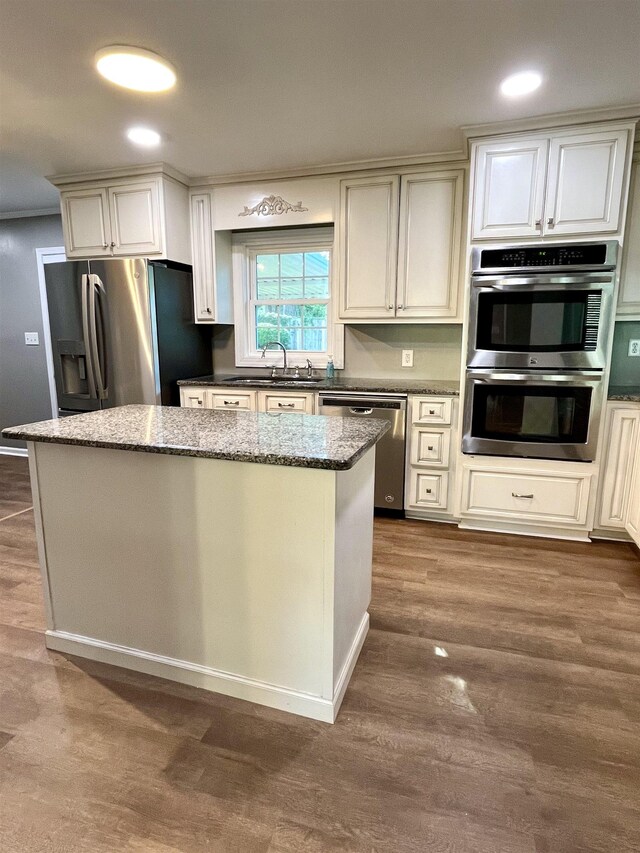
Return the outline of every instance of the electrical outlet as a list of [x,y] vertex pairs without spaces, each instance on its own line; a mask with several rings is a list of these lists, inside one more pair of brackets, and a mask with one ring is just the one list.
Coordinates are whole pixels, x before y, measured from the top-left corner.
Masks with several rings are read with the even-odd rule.
[[636,339],[630,339],[628,349],[628,357],[640,357],[640,340]]
[[38,332],[25,332],[24,335],[25,341],[25,345],[30,346],[35,346],[39,345],[39,336]]
[[401,367],[413,367],[413,350],[402,350]]

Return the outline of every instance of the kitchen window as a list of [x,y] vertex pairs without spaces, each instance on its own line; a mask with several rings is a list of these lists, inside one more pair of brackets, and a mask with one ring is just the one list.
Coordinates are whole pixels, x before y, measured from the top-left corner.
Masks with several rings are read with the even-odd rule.
[[338,368],[343,364],[343,327],[333,322],[332,299],[332,272],[333,227],[320,228],[236,233],[233,240],[234,270],[236,357],[236,366],[263,366],[283,363],[276,347],[267,351],[266,360],[262,359],[262,347],[270,341],[279,341],[287,348],[289,365],[305,365],[308,358],[316,368],[324,368],[330,354]]

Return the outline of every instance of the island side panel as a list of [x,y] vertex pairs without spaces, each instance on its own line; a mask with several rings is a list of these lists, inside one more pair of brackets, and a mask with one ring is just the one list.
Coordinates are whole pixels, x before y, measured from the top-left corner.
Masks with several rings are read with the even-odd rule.
[[374,446],[360,459],[352,469],[337,474],[336,501],[334,596],[333,606],[334,610],[333,684],[334,696],[337,711],[368,630],[369,620],[368,608],[371,599],[375,450]]
[[[46,556],[56,631],[213,669],[236,680],[247,680],[320,697],[332,665],[332,648],[327,642],[324,619],[326,578],[334,569],[335,471],[58,445],[37,444],[37,468]],[[90,647],[75,653],[92,657]],[[50,646],[60,648],[58,641],[50,637]]]

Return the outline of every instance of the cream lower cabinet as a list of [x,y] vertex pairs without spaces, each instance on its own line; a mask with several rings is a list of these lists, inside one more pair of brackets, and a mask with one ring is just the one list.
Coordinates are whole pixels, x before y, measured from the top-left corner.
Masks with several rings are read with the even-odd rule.
[[432,169],[414,173],[341,180],[341,202],[338,238],[339,295],[338,308],[339,318],[350,322],[392,320],[450,322],[458,317],[465,169]]
[[461,520],[460,527],[588,541],[595,507],[595,491],[591,486],[597,471],[595,464],[488,457],[466,456],[462,464],[460,514]]
[[625,528],[637,546],[640,548],[640,440],[636,442],[635,457],[633,461],[633,469],[631,474],[628,499],[625,517]]
[[273,390],[262,390],[258,392],[258,411],[263,412],[275,413],[308,414],[315,414],[316,408],[315,401],[316,395],[313,393],[307,393],[283,392],[277,389]]
[[473,187],[471,240],[479,240],[619,233],[624,219],[628,173],[630,163],[629,152],[635,123],[614,123],[559,129],[555,132],[480,139],[472,143]]
[[640,437],[640,405],[631,403],[608,402],[606,408],[605,439],[595,529],[618,534],[624,531],[628,512],[630,508],[630,493],[634,459],[638,452]]
[[246,389],[239,391],[235,389],[227,389],[218,387],[192,386],[180,386],[180,393],[181,407],[238,411],[238,410],[255,411],[257,406],[257,391],[250,389]]
[[452,519],[451,505],[452,490],[450,481],[453,476],[452,449],[457,398],[410,396],[408,402],[407,445],[405,479],[405,511],[407,516],[445,520]]
[[259,390],[245,388],[241,390],[231,387],[180,386],[181,406],[186,407],[233,411],[253,411],[286,414],[316,414],[316,395],[311,392],[280,391],[279,389]]

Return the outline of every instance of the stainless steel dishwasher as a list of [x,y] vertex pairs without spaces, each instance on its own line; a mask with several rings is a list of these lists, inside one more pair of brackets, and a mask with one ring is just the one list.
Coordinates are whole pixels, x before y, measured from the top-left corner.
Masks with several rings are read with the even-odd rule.
[[319,415],[332,416],[376,418],[389,421],[391,427],[376,445],[375,488],[374,507],[402,511],[404,506],[405,432],[407,399],[405,395],[379,394],[355,394],[348,392],[330,392],[319,393]]

